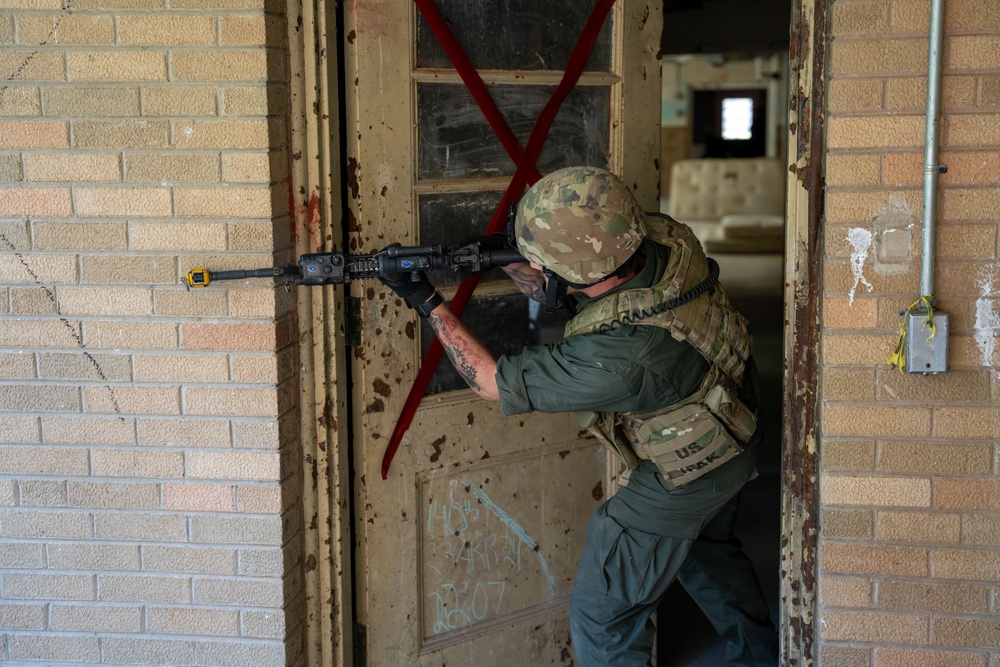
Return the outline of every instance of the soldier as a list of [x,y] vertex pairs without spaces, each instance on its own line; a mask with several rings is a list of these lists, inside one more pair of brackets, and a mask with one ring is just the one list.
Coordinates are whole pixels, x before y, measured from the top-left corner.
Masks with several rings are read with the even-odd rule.
[[650,616],[670,584],[677,578],[728,643],[727,657],[736,665],[777,665],[777,636],[751,564],[733,533],[740,488],[756,476],[755,460],[762,437],[757,422],[758,382],[746,320],[732,308],[717,278],[718,270],[687,227],[665,216],[644,213],[627,187],[609,171],[588,167],[572,167],[547,175],[528,190],[517,205],[515,228],[518,250],[531,264],[506,267],[521,291],[552,306],[562,298],[571,314],[563,341],[496,359],[449,310],[426,277],[389,276],[382,280],[429,322],[458,372],[483,399],[499,401],[505,415],[537,411],[580,413],[581,423],[620,458],[624,468],[619,492],[598,508],[591,519],[570,602],[570,620],[574,649],[581,665],[649,665],[655,635]]

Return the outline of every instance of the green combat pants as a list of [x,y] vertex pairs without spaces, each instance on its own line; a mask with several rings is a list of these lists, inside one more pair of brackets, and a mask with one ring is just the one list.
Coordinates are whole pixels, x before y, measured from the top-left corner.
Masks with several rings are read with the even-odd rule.
[[[715,471],[674,490],[669,490],[653,464],[645,460],[631,476],[628,484],[596,511],[589,524],[586,540],[570,602],[570,623],[574,648],[580,667],[650,665],[655,633],[650,617],[669,586],[677,578],[728,644],[726,657],[735,665],[776,667],[778,638],[752,566],[733,533],[738,506],[738,493],[744,483],[755,476],[755,445]],[[683,632],[683,628],[660,629],[662,633]]]

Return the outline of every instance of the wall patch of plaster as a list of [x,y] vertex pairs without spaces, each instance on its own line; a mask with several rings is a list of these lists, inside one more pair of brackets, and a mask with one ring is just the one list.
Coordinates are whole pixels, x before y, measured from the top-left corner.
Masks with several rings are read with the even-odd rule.
[[868,292],[873,291],[873,285],[864,277],[863,270],[871,249],[873,237],[872,232],[863,228],[853,228],[848,231],[847,240],[853,249],[851,255],[851,265],[854,281],[849,293],[849,302],[852,306],[856,289],[862,282],[867,288]]
[[879,275],[896,275],[908,272],[913,256],[913,239],[914,215],[908,203],[897,201],[890,201],[879,209],[873,218],[873,241],[875,248],[873,255],[873,268]]
[[976,302],[976,317],[974,327],[974,338],[981,354],[983,366],[991,367],[996,344],[997,332],[1000,328],[1000,314],[998,310],[1000,291],[997,290],[997,266],[981,268],[978,278],[980,297]]

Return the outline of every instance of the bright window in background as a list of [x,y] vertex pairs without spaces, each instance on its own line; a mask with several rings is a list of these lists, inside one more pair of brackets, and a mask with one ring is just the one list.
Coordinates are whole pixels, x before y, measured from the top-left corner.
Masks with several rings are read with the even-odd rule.
[[724,140],[747,140],[751,138],[752,134],[751,130],[753,122],[753,100],[749,98],[734,98],[723,98],[722,105],[722,134]]

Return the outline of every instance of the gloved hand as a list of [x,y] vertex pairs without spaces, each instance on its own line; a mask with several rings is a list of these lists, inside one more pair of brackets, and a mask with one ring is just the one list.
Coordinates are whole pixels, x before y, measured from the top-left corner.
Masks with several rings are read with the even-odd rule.
[[428,300],[435,292],[435,288],[423,272],[404,273],[390,273],[379,276],[379,280],[405,301],[409,307],[416,308]]

